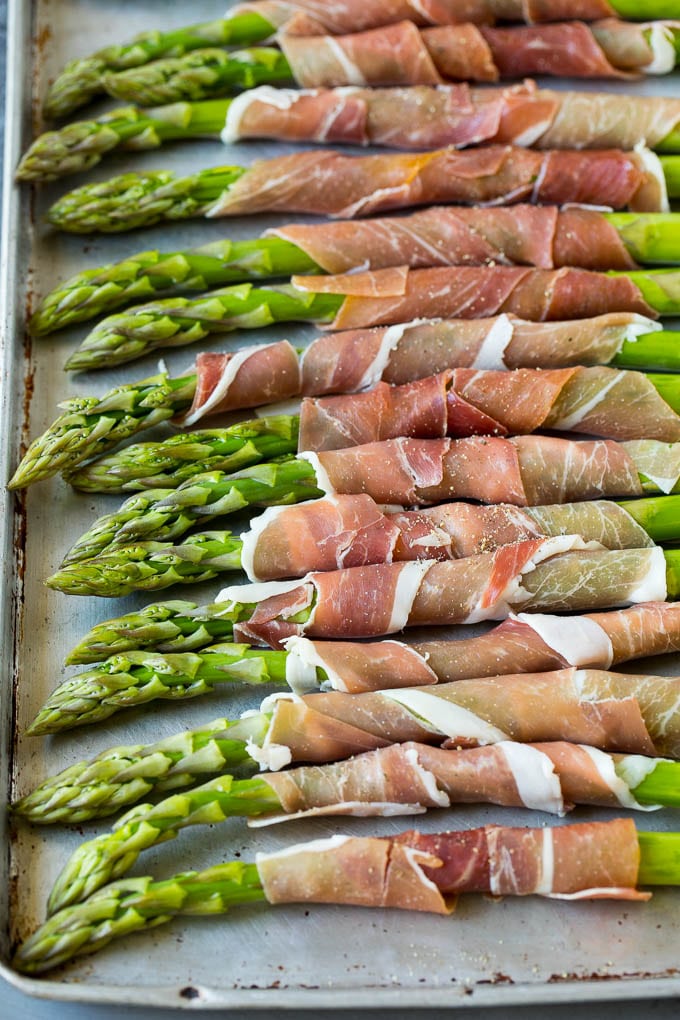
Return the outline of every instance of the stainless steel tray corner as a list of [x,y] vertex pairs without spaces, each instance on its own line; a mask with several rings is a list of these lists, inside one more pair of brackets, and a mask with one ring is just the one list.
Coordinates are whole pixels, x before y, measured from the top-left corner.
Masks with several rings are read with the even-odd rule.
[[[255,906],[220,919],[192,919],[139,935],[36,981],[16,974],[8,963],[12,940],[40,922],[47,890],[69,851],[90,831],[41,831],[13,822],[4,812],[0,826],[0,975],[27,994],[54,1000],[199,1008],[361,1009],[371,1007],[490,1006],[680,996],[680,891],[660,891],[647,906],[603,902],[572,905],[557,901],[463,899],[454,918],[415,916],[396,912],[294,907],[269,912]],[[4,442],[0,455],[4,479],[16,463],[20,442],[42,430],[54,417],[56,402],[71,393],[104,392],[112,378],[65,379],[60,365],[76,334],[29,343],[23,325],[33,286],[42,294],[60,277],[147,246],[201,242],[220,236],[246,237],[270,224],[268,220],[183,224],[145,234],[94,239],[54,237],[39,220],[48,200],[78,183],[70,180],[36,191],[14,187],[11,174],[31,135],[35,96],[43,94],[46,80],[65,59],[143,29],[216,17],[223,5],[200,0],[192,5],[116,0],[9,0],[7,118],[0,283],[1,359],[0,422]],[[0,622],[3,674],[0,690],[0,781],[4,802],[41,776],[113,743],[135,743],[256,703],[257,697],[227,695],[182,707],[160,706],[146,719],[139,713],[88,732],[46,741],[27,740],[19,735],[33,712],[59,679],[64,650],[90,623],[123,610],[120,601],[97,605],[46,591],[41,582],[80,527],[101,509],[96,501],[75,496],[57,479],[15,496],[0,488],[1,553]],[[237,852],[246,855],[335,830],[332,820],[250,833],[238,820],[157,848],[136,869],[161,874],[204,865]],[[254,159],[268,150],[264,145],[229,151],[210,142],[139,155],[136,166],[162,165],[176,169]],[[356,832],[393,831],[404,826],[399,821],[358,819],[346,824]],[[493,809],[460,808],[454,820],[481,825],[498,817]],[[454,818],[441,812],[417,823],[434,831]],[[114,382],[142,377],[148,365],[131,365]],[[167,357],[173,368],[188,364],[193,354],[179,351]],[[537,824],[528,812],[507,812],[510,823]],[[121,169],[116,159],[93,174],[102,178]],[[660,820],[644,815],[637,822],[652,827]],[[663,92],[664,82],[646,88]]]

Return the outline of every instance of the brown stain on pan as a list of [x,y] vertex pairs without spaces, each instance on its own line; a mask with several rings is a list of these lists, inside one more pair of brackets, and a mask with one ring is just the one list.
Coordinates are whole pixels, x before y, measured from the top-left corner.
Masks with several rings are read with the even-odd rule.
[[680,972],[679,968],[672,967],[659,971],[627,971],[612,974],[597,972],[586,973],[566,972],[551,975],[547,980],[548,984],[591,981],[596,982],[635,980],[647,980],[663,978],[671,978],[677,976]]

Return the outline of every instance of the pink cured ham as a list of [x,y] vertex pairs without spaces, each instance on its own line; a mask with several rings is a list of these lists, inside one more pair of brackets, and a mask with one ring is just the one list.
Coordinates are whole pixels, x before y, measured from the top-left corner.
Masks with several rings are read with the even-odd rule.
[[310,396],[361,391],[377,384],[380,380],[397,385],[448,369],[466,367],[485,369],[557,368],[610,362],[626,341],[659,328],[654,322],[632,313],[611,313],[591,319],[544,324],[531,323],[506,314],[481,320],[420,320],[388,327],[321,335],[300,355],[287,340],[228,353],[209,352],[198,355],[194,369],[198,378],[192,407],[177,420],[193,425],[202,418],[228,411],[282,401],[299,395]]
[[361,566],[334,571],[310,573],[300,580],[228,587],[219,592],[218,602],[255,605],[249,619],[234,626],[234,639],[280,647],[283,641],[294,635],[327,638],[373,637],[397,632],[407,626],[445,625],[505,619],[513,610],[548,612],[596,610],[666,598],[666,566],[661,548],[608,551],[585,549],[582,540],[571,535],[558,538],[535,539],[497,548],[494,552],[441,562],[429,560]]
[[292,281],[298,289],[312,293],[333,293],[347,295],[328,329],[354,329],[403,322],[419,317],[464,318],[479,318],[507,312],[529,320],[542,321],[589,317],[616,311],[632,312],[654,318],[657,314],[647,303],[633,280],[625,276],[608,276],[581,269],[564,268],[556,271],[495,266],[491,267],[459,267],[410,270],[406,267],[327,277],[293,277]]
[[549,323],[531,323],[506,315],[479,320],[418,320],[389,327],[340,332],[319,337],[306,349],[302,358],[302,394],[311,396],[359,391],[375,385],[381,380],[398,385],[447,369],[463,367],[494,369],[529,367],[556,368],[609,362],[620,350],[625,340],[658,328],[652,321],[631,313],[614,313],[590,319]]
[[487,503],[507,502],[522,506],[590,499],[643,495],[640,473],[657,480],[662,491],[671,492],[680,478],[680,448],[677,443],[670,446],[652,440],[626,443],[598,440],[579,442],[544,436],[523,436],[515,438],[479,437],[457,440],[426,440],[398,439],[337,451],[327,451],[304,456],[318,466],[317,484],[328,493],[352,494],[366,492],[378,503],[404,505],[426,504],[453,499],[473,499]]
[[352,86],[434,85],[449,81],[494,82],[502,78],[522,78],[535,75],[550,75],[576,77],[623,78],[654,63],[655,53],[647,40],[650,25],[626,25],[625,37],[608,28],[609,21],[602,32],[579,21],[563,22],[557,25],[514,26],[501,28],[478,27],[470,23],[419,30],[411,20],[377,29],[335,37],[329,35],[305,36],[286,34],[281,37],[281,45],[297,84],[305,88]]
[[673,442],[680,441],[680,418],[662,398],[650,380],[641,373],[596,367],[552,370],[519,369],[509,372],[479,371],[471,369],[455,369],[400,386],[381,383],[367,393],[305,399],[301,406],[299,446],[300,450],[332,450],[403,436],[430,438],[481,434],[500,435],[528,433],[541,428],[582,432],[620,440],[647,438]]
[[315,33],[321,30],[335,34],[340,34],[392,24],[406,19],[420,26],[464,23],[493,24],[497,18],[514,21],[540,22],[561,21],[573,18],[583,21],[592,21],[617,15],[613,7],[605,0],[505,0],[501,3],[496,0],[360,0],[259,0],[259,2],[240,3],[231,13],[249,12],[258,14],[286,32]]
[[618,778],[614,770],[620,759],[589,747],[565,742],[522,744],[501,741],[493,745],[470,749],[442,749],[412,742],[380,748],[340,763],[303,767],[263,776],[263,781],[273,788],[283,808],[283,814],[259,816],[252,824],[258,827],[269,822],[317,814],[361,814],[420,813],[426,808],[461,803],[493,803],[505,806],[528,807],[563,815],[576,803],[618,808],[637,806],[628,784]]
[[221,138],[227,144],[250,138],[270,138],[287,141],[375,145],[403,149],[426,149],[442,146],[465,147],[482,143],[497,143],[546,149],[612,148],[633,149],[642,142],[654,149],[680,123],[680,99],[586,92],[560,92],[538,88],[531,82],[506,87],[472,88],[464,84],[429,86],[423,85],[376,89],[358,88],[295,90],[261,86],[241,94],[230,104]]
[[251,529],[242,535],[241,564],[251,580],[270,580],[302,576],[311,570],[331,570],[360,565],[422,559],[444,560],[468,556],[527,539],[572,533],[581,535],[585,541],[596,541],[609,548],[640,548],[654,544],[648,535],[621,506],[607,501],[571,504],[520,510],[510,505],[480,506],[467,503],[450,503],[423,510],[384,513],[367,494],[327,498],[287,507],[271,507],[251,523]]
[[211,207],[206,216],[235,216],[263,212],[306,213],[351,218],[412,206],[446,203],[494,205],[521,202],[552,204],[576,203],[646,211],[664,211],[669,207],[663,174],[650,169],[650,155],[615,150],[541,152],[499,145],[465,151],[449,148],[423,153],[380,154],[357,157],[326,150],[312,150],[256,161]]
[[[298,695],[277,695],[266,702],[266,710],[272,712],[268,731],[255,755],[259,761],[277,769],[291,762],[325,762],[408,740],[449,748],[468,748],[508,741],[566,741],[586,744],[610,752],[651,755],[660,754],[676,759],[680,756],[679,683],[678,677],[643,676],[595,670],[565,669],[553,672],[489,677],[421,687],[401,687],[356,694],[333,692]],[[271,756],[277,748],[283,749],[276,760]],[[325,738],[317,744],[317,732]]]
[[513,615],[488,632],[474,637],[419,642],[412,645],[390,639],[377,642],[315,641],[305,638],[292,638],[286,645],[291,661],[289,676],[292,682],[304,689],[306,678],[305,665],[323,670],[332,689],[354,694],[388,688],[417,686],[504,674],[542,672],[572,666],[605,669],[630,659],[680,651],[680,605],[671,603],[647,603],[624,609],[564,619],[536,613]]
[[509,208],[428,208],[406,217],[367,220],[360,223],[355,222],[293,225],[268,231],[296,245],[328,274],[341,274],[361,268],[372,269],[406,265],[412,268],[459,265],[525,265],[548,269],[571,266],[593,269],[632,269],[636,265],[614,227],[596,210],[517,205]]
[[488,826],[464,831],[424,834],[414,830],[383,838],[338,835],[270,853],[258,853],[256,863],[265,896],[270,903],[327,903],[420,910],[440,914],[450,914],[459,893],[483,892],[495,895],[540,895],[545,897],[575,899],[604,898],[647,901],[650,894],[636,891],[641,853],[633,820],[621,818],[606,822],[592,822],[535,829]]

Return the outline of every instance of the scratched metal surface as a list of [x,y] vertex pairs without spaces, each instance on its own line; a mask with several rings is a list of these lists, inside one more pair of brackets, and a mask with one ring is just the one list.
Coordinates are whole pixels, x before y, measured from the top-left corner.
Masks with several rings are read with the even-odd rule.
[[[680,892],[657,892],[649,905],[521,900],[463,899],[453,919],[328,907],[245,908],[223,919],[182,921],[133,938],[38,981],[18,977],[4,962],[1,974],[21,990],[47,999],[211,1008],[340,1008],[505,1005],[678,995],[680,982],[676,976]],[[95,622],[151,601],[145,597],[106,601],[80,600],[49,591],[41,584],[79,533],[118,501],[74,494],[58,479],[35,486],[21,499],[0,491],[3,584],[0,593],[4,680],[0,693],[0,782],[8,798],[21,795],[43,776],[113,744],[146,742],[221,715],[234,715],[258,703],[260,695],[227,693],[176,706],[155,705],[153,711],[122,714],[97,729],[46,740],[21,735],[49,691],[65,675],[60,663],[76,639]],[[273,218],[190,222],[134,235],[82,239],[57,235],[40,222],[48,203],[81,180],[75,177],[33,192],[15,188],[6,173],[2,267],[2,421],[4,478],[15,464],[20,441],[41,432],[55,416],[56,403],[67,395],[101,393],[116,383],[144,377],[156,369],[155,357],[106,374],[66,379],[60,366],[86,330],[81,327],[30,343],[23,324],[34,299],[74,272],[149,247],[177,248],[227,236],[245,239],[274,222]],[[65,59],[146,29],[214,17],[215,3],[185,4],[135,0],[15,0],[10,2],[7,159],[10,168],[32,134],[35,98]],[[30,932],[42,919],[47,892],[70,851],[102,826],[39,830],[3,819],[0,893],[3,962],[13,941]],[[407,826],[408,820],[323,821],[250,832],[239,819],[215,828],[187,830],[179,839],[145,854],[135,873],[166,874],[339,831],[388,833]],[[226,150],[217,143],[182,144],[134,157],[134,167],[168,167],[181,172],[196,167],[252,160],[273,150],[271,145],[250,144]],[[514,824],[561,824],[528,812],[466,807],[417,819],[427,831],[502,820]],[[290,336],[298,345],[315,335],[311,326],[268,329],[267,337]],[[119,156],[93,171],[89,178],[102,179],[133,165],[131,157]],[[671,811],[636,818],[642,828],[674,828]],[[165,357],[173,374],[191,364],[194,352],[190,348]],[[678,671],[679,663],[663,660],[637,664],[639,671]],[[262,334],[216,339],[211,348],[258,342]],[[182,593],[203,603],[220,585],[210,583]],[[679,87],[670,79],[636,88],[661,91]],[[580,810],[572,818],[606,817],[605,813]]]

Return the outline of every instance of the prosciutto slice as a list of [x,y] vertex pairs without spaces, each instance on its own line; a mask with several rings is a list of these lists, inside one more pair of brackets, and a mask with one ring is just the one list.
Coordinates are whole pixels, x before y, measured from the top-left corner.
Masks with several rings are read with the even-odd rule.
[[417,25],[443,25],[470,22],[481,24],[493,24],[497,19],[528,22],[561,21],[571,17],[584,21],[590,21],[615,15],[615,9],[605,0],[501,0],[421,0],[321,0],[261,0],[239,4],[230,10],[229,15],[246,12],[259,14],[279,29],[302,34],[316,33],[320,30],[335,34],[340,34],[387,25],[407,19]]
[[374,269],[404,265],[415,268],[443,265],[481,265],[493,263],[504,265],[527,265],[550,269],[568,265],[594,269],[630,269],[636,265],[614,227],[597,210],[580,208],[560,210],[553,206],[518,205],[510,208],[427,208],[407,217],[329,224],[292,225],[268,231],[299,247],[328,274],[341,274],[361,268]]
[[265,896],[270,903],[313,902],[419,910],[445,915],[452,911],[458,893],[484,892],[496,895],[540,895],[549,898],[647,900],[651,894],[636,891],[640,853],[634,822],[621,818],[606,822],[592,822],[536,829],[489,826],[457,832],[427,834],[411,831],[383,838],[336,835],[270,853],[258,853],[255,860]]
[[262,707],[272,712],[270,725],[260,747],[248,748],[261,764],[279,768],[290,762],[323,762],[409,740],[455,748],[467,748],[507,741],[566,741],[585,744],[609,751],[647,755],[662,754],[675,759],[680,756],[680,679],[569,668],[553,672],[490,677],[422,687],[403,687],[359,694],[332,692],[303,695],[273,695]]
[[281,46],[298,85],[307,88],[347,86],[434,85],[449,81],[495,82],[502,78],[521,78],[534,75],[626,79],[636,72],[667,73],[674,68],[665,51],[672,50],[673,31],[678,22],[637,24],[610,19],[590,25],[573,20],[554,25],[478,27],[471,23],[420,30],[412,21],[404,21],[377,29],[335,37],[328,35],[304,36],[288,33],[281,36]]
[[404,322],[418,317],[477,318],[508,312],[533,321],[542,321],[590,317],[614,311],[632,312],[655,318],[658,314],[647,304],[634,280],[626,276],[610,276],[581,269],[563,268],[555,271],[514,267],[493,266],[489,267],[454,267],[411,270],[405,267],[336,276],[316,277],[294,276],[291,282],[300,289],[312,293],[331,293],[347,295],[328,329],[354,329]]
[[367,494],[332,497],[292,506],[271,507],[252,522],[250,530],[242,535],[242,565],[251,580],[268,580],[302,576],[312,570],[332,570],[373,563],[428,559],[444,560],[468,556],[520,541],[569,533],[578,534],[586,541],[596,541],[608,548],[650,548],[653,544],[648,534],[622,506],[604,501],[521,509],[505,504],[488,507],[462,503],[451,503],[424,510],[385,513]]
[[339,332],[320,336],[301,355],[287,340],[226,353],[206,352],[199,354],[195,363],[197,385],[191,408],[176,420],[191,426],[204,417],[272,402],[276,403],[300,395],[311,396],[364,390],[381,381],[400,384],[451,368],[509,369],[523,367],[557,368],[611,362],[626,341],[634,341],[637,336],[660,329],[659,324],[633,313],[611,313],[592,319],[545,324],[531,323],[506,314],[482,320],[419,320],[386,328]]
[[221,195],[206,214],[210,217],[242,215],[263,212],[295,212],[351,218],[388,210],[439,203],[503,205],[516,202],[551,204],[579,203],[645,211],[666,211],[669,207],[665,179],[658,158],[648,151],[624,152],[618,150],[540,152],[509,146],[496,145],[466,152],[450,148],[421,153],[377,154],[360,157],[346,156],[330,150],[306,151],[257,161]]
[[234,626],[234,639],[277,646],[293,635],[327,638],[373,637],[397,632],[404,627],[468,623],[504,619],[513,611],[582,611],[608,608],[640,602],[666,600],[666,564],[661,548],[612,551],[584,547],[583,540],[574,536],[529,540],[458,560],[438,561],[429,560],[364,566],[308,574],[299,581],[229,586],[220,592],[217,599],[228,607],[235,603],[256,605],[249,619]]
[[401,436],[429,438],[482,434],[499,435],[527,433],[543,428],[587,433],[620,440],[648,438],[674,442],[680,441],[680,417],[663,399],[647,376],[641,373],[602,367],[547,370],[518,369],[510,372],[454,369],[398,387],[381,382],[367,393],[304,399],[301,406],[299,445],[300,450],[333,450]]
[[680,98],[563,91],[539,89],[529,81],[509,87],[472,88],[465,84],[428,86],[422,85],[377,89],[354,86],[336,89],[276,89],[266,85],[243,92],[230,103],[221,137],[226,145],[241,139],[270,138],[284,141],[374,145],[417,150],[450,145],[459,148],[486,143],[498,143],[543,149],[617,148],[630,149],[641,143],[655,149],[680,123]]
[[573,441],[544,436],[522,436],[514,438],[474,437],[458,440],[426,440],[398,439],[337,451],[301,454],[317,467],[317,485],[327,493],[368,493],[378,503],[404,505],[426,504],[455,499],[473,499],[487,503],[508,502],[519,506],[642,495],[644,491],[640,474],[654,480],[663,493],[670,493],[680,479],[680,446],[649,440],[620,443],[605,440]]
[[360,814],[419,813],[429,807],[440,807],[458,803],[490,802],[504,806],[526,807],[562,815],[576,803],[612,807],[640,808],[623,776],[629,771],[635,778],[634,785],[658,763],[637,755],[613,757],[594,748],[566,742],[527,744],[500,741],[493,745],[470,749],[442,749],[412,742],[379,748],[337,764],[304,767],[261,777],[275,790],[285,814],[259,817],[253,822],[256,826],[303,815],[327,813]]
[[505,674],[557,670],[570,666],[606,669],[629,659],[680,651],[680,604],[651,602],[613,611],[565,618],[535,613],[514,614],[491,630],[475,637],[423,642],[410,645],[391,639],[376,642],[320,641],[294,637],[285,642],[288,653],[287,678],[294,691],[309,691],[317,686],[317,669],[323,670],[331,689],[353,694],[399,686],[424,686],[429,684]]

